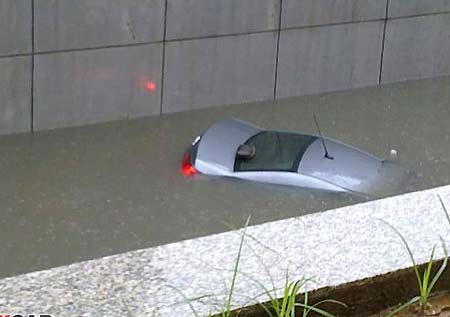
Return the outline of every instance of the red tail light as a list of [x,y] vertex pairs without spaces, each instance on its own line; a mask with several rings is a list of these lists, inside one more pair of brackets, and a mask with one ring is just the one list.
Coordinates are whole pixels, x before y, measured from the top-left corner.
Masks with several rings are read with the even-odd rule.
[[189,153],[186,153],[183,158],[182,165],[182,170],[181,170],[184,175],[189,176],[195,175],[197,172],[197,171],[191,163],[191,159]]

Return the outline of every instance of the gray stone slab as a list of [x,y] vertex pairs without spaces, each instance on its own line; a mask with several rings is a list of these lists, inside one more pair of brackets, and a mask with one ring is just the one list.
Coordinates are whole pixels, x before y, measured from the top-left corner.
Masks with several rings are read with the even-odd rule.
[[234,0],[222,1],[200,0],[168,0],[167,17],[167,39],[191,38],[215,35],[246,33],[268,30],[273,30],[278,28],[279,18],[280,0]]
[[0,0],[0,55],[5,55],[23,53],[30,53],[32,45],[31,40],[31,0]]
[[443,75],[450,74],[450,14],[443,14],[387,21],[386,36],[382,79],[382,83],[439,76]]
[[319,27],[307,29],[294,29],[281,32],[278,73],[277,92],[278,98],[332,91],[341,90],[378,84],[383,32],[383,21]]
[[166,45],[163,112],[171,112],[229,104],[267,100],[273,98],[273,91],[275,67],[277,35],[273,32],[236,36],[171,42]]
[[[310,290],[328,286],[335,286],[409,267],[412,263],[399,237],[381,219],[395,226],[407,240],[418,265],[427,262],[433,246],[440,243],[441,236],[447,245],[450,241],[450,227],[436,195],[440,195],[446,204],[450,204],[450,186],[433,189],[290,219],[249,227],[242,252],[232,300],[232,308],[252,304],[255,298],[261,301],[268,300],[261,285],[269,289],[284,286],[287,270],[291,281],[301,278],[313,278],[314,282],[308,283],[304,289]],[[227,291],[223,285],[230,285],[238,247],[242,231],[224,233],[147,249],[140,250],[71,265],[0,280],[0,307],[12,314],[28,311],[37,311],[59,316],[84,316],[125,315],[128,309],[134,316],[195,316],[186,301],[174,288],[179,290],[188,298],[202,298],[192,303],[199,316],[206,316],[209,311],[217,312],[224,301]],[[443,252],[439,247],[436,251],[436,258],[443,257]]]
[[161,41],[163,37],[164,21],[164,0],[40,0],[35,2],[35,51],[45,51],[74,49],[92,47]]
[[30,131],[31,121],[31,57],[14,57],[10,58],[0,58],[0,134],[5,134]]
[[417,15],[434,13],[445,12],[450,12],[450,0],[389,0],[389,17],[400,17]]
[[36,55],[35,60],[34,110],[35,129],[45,129],[68,126],[82,125],[98,122],[156,114],[160,112],[160,93],[162,50],[162,44],[150,44],[139,46],[114,48]]
[[361,21],[365,21],[385,18],[386,12],[386,0],[298,0],[283,0],[282,27],[301,27],[337,23]]

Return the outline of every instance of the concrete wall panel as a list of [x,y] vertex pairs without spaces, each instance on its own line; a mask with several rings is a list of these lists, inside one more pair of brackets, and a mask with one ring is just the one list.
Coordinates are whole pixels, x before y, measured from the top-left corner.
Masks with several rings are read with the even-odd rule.
[[450,14],[443,14],[388,21],[386,32],[386,36],[382,83],[446,75],[450,74]]
[[159,41],[163,40],[164,18],[164,0],[43,0],[35,1],[35,43],[36,51],[45,51],[75,49],[113,45],[119,45]]
[[0,134],[4,134],[30,131],[31,123],[31,57],[14,57],[10,58],[4,58],[0,59]]
[[450,12],[450,0],[390,0],[389,5],[389,17],[400,17],[417,15],[435,13],[446,12]]
[[373,20],[385,18],[386,12],[386,0],[283,0],[282,27],[300,27],[338,23]]
[[[282,28],[278,58],[277,98],[348,89],[378,84],[381,67],[383,83],[450,74],[450,0],[389,0],[389,19],[386,25],[384,63],[380,68],[387,0],[116,0],[34,0],[34,44],[35,48],[34,83],[34,122],[36,130],[85,124],[161,113],[161,83],[164,77],[163,113],[230,104],[272,99],[274,90],[280,6],[282,2]],[[9,55],[32,54],[32,0],[0,0],[0,116],[0,133],[28,131],[31,124],[31,57],[17,58]],[[165,23],[167,39],[163,66],[163,44]]]
[[383,22],[369,22],[367,23],[350,24],[283,31],[281,32],[278,74],[277,97],[286,97],[317,93],[329,91],[342,90],[378,84],[383,32]]
[[30,53],[32,48],[31,37],[31,24],[32,20],[31,9],[31,0],[0,0],[0,55],[4,55],[24,53]]
[[43,129],[70,126],[156,114],[160,112],[160,93],[162,50],[162,44],[151,44],[149,45],[82,51],[36,55],[35,60],[34,109],[35,129]]
[[280,0],[229,0],[225,1],[221,0],[168,0],[167,17],[167,39],[191,38],[214,35],[245,33],[268,30],[273,30],[278,28],[279,20],[279,12]]
[[273,95],[276,53],[276,42],[277,36],[275,32],[246,35],[175,42],[168,43],[166,49],[166,58],[164,92],[163,112],[172,112],[204,107],[271,99]]

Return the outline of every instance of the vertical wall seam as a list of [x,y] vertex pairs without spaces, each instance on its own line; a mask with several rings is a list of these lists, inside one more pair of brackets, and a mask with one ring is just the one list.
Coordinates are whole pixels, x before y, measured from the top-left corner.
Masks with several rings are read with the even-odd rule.
[[163,111],[163,105],[164,91],[165,71],[165,55],[167,40],[167,16],[168,0],[165,0],[164,15],[163,39],[162,46],[162,57],[161,74],[161,78],[160,109],[159,108],[160,113],[158,114],[162,115]]
[[382,81],[382,76],[384,59],[384,55],[386,36],[386,32],[389,14],[389,0],[386,0],[385,18],[384,22],[383,33],[382,44],[380,61],[379,78],[378,84],[381,85]]
[[34,4],[34,0],[31,0],[31,83],[30,110],[30,132],[33,133],[34,131],[34,62],[35,42],[35,36],[34,27],[35,23],[34,19],[35,11]]
[[279,54],[280,46],[280,42],[282,23],[283,2],[283,0],[279,0],[280,2],[279,17],[278,26],[276,51],[275,66],[274,82],[273,97],[273,102],[275,102],[276,98],[277,90],[278,74]]

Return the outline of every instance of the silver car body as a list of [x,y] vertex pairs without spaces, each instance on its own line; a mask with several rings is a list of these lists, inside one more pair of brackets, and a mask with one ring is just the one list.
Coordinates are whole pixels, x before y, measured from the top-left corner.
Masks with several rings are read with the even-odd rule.
[[297,171],[235,171],[236,154],[239,147],[251,138],[264,131],[271,131],[262,129],[248,123],[235,119],[227,119],[211,126],[202,136],[197,138],[191,146],[197,146],[195,160],[192,165],[199,172],[206,175],[225,176],[266,183],[295,186],[337,192],[353,192],[368,195],[376,194],[380,188],[390,185],[397,186],[402,173],[391,163],[384,161],[368,153],[353,147],[328,138],[324,138],[327,148],[333,159],[325,158],[322,142],[319,137],[306,134],[300,135],[315,137],[314,141],[306,148],[300,160]]

